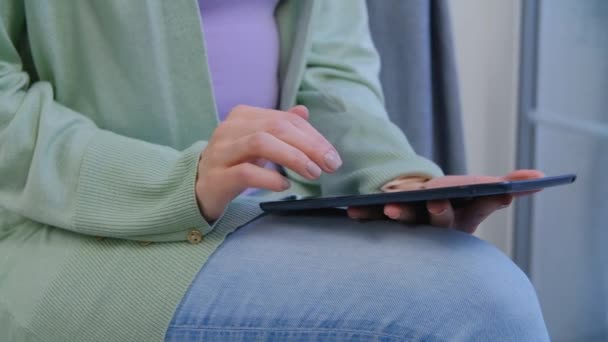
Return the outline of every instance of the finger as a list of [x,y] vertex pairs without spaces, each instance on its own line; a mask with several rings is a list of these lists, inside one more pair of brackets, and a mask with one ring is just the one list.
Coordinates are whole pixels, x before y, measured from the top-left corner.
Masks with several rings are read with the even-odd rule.
[[342,161],[337,151],[333,145],[307,121],[299,117],[293,115],[286,118],[291,125],[297,130],[290,130],[282,129],[280,124],[276,122],[270,122],[267,131],[297,148],[300,149],[319,165],[322,167],[325,172],[334,172],[342,165]]
[[451,227],[454,220],[454,213],[450,203],[448,200],[435,200],[427,202],[427,208],[429,215],[431,225],[438,227],[443,227],[447,228]]
[[242,137],[232,144],[224,147],[222,152],[224,165],[229,166],[238,164],[261,158],[274,162],[290,169],[308,179],[316,179],[320,176],[322,172],[321,168],[310,159],[306,154],[301,151],[270,134],[265,132],[257,132],[252,134]]
[[500,177],[487,176],[465,175],[447,175],[449,176],[444,176],[432,178],[424,182],[419,185],[421,189],[430,189],[446,187],[463,186],[477,184],[493,183],[505,181]]
[[303,105],[297,105],[288,109],[288,112],[296,114],[305,120],[308,120],[309,116],[309,112],[307,107]]
[[545,176],[543,172],[536,170],[520,169],[522,170],[516,170],[502,177],[505,180],[509,181],[530,179],[541,178]]
[[[268,119],[265,125],[266,131],[291,144],[304,152],[327,172],[333,172],[341,166],[342,161],[335,147],[315,128],[307,121],[309,112],[307,108],[301,105],[290,108],[288,115],[284,112],[273,110],[267,110],[253,107],[253,111],[258,110],[262,110],[267,112],[264,118]],[[294,132],[287,127],[281,118],[287,121],[293,126],[297,128],[301,132]],[[306,115],[305,119],[302,114],[304,111]],[[296,115],[289,115],[294,113],[294,110]]]
[[233,198],[247,188],[259,188],[277,192],[287,190],[290,186],[290,182],[284,177],[275,171],[260,167],[250,163],[243,163],[230,167],[225,170],[225,175],[228,181],[227,183],[234,186],[228,188],[229,198]]
[[[222,123],[220,133],[223,140],[234,140],[240,137],[262,131],[269,133],[298,149],[303,152],[326,172],[333,172],[341,166],[342,162],[340,157],[333,145],[327,141],[324,137],[302,118],[295,114],[291,113],[276,111],[264,110],[253,108],[254,113],[246,115],[236,116],[229,122]],[[254,110],[258,110],[257,115]]]
[[[524,180],[530,179],[541,178],[545,176],[544,173],[538,170],[529,170],[523,169],[521,170],[517,170],[510,173],[501,178],[507,181]],[[539,190],[534,190],[514,193],[513,195],[517,197],[529,195],[538,192],[542,191],[542,189],[537,189]]]
[[468,205],[457,211],[456,219],[454,225],[458,229],[470,233],[474,232],[480,224],[494,212],[507,207],[512,203],[513,196],[509,195],[500,195],[494,196],[480,197],[470,201]]
[[414,222],[416,218],[415,211],[412,207],[407,205],[401,204],[387,204],[384,208],[384,214],[389,218],[403,222]]
[[385,217],[382,211],[382,207],[372,206],[365,207],[348,207],[347,212],[349,217],[355,219],[380,219]]
[[258,107],[242,105],[238,105],[231,111],[224,121],[220,122],[220,126],[229,126],[230,136],[234,137],[241,136],[253,133],[262,129],[264,121],[280,118],[287,120],[295,118],[306,121],[309,117],[309,113],[308,108],[302,105],[297,105],[288,109],[287,111],[282,111]]
[[[293,117],[289,117],[290,122],[296,127],[303,131],[306,135],[312,138],[314,144],[318,144],[308,146],[311,151],[325,150],[328,145],[331,149],[327,150],[325,154],[323,154],[323,160],[329,170],[326,171],[331,172],[337,169],[341,166],[342,162],[339,154],[333,145],[315,128],[308,121]],[[330,155],[326,154],[329,152],[334,152]]]
[[384,192],[396,192],[403,191],[420,190],[425,188],[425,184],[428,180],[428,177],[418,176],[410,176],[406,177],[400,177],[392,180],[382,186],[381,189]]

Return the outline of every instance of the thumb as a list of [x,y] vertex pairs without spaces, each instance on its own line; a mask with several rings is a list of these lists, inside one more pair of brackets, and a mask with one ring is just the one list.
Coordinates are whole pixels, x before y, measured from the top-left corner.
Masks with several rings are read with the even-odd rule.
[[503,179],[508,181],[517,180],[521,180],[539,178],[544,177],[544,173],[538,170],[519,169],[521,170],[516,170],[502,177]]
[[446,200],[434,200],[430,201],[427,201],[427,210],[429,213],[430,224],[433,226],[438,227],[450,228],[454,221],[454,213],[450,201]]
[[[516,170],[508,174],[502,178],[507,181],[513,181],[531,179],[540,178],[545,176],[544,173],[538,170],[534,170],[520,169],[521,170]],[[529,195],[540,191],[543,189],[537,189],[539,190],[534,190],[521,192],[517,192],[513,194],[515,197],[519,197]]]

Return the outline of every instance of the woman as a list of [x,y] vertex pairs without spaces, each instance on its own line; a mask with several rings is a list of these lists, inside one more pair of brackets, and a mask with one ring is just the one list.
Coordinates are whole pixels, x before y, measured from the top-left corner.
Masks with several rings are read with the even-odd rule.
[[[542,340],[548,338],[534,291],[524,274],[495,249],[468,234],[491,212],[510,203],[511,197],[493,197],[457,210],[440,201],[427,204],[432,226],[411,230],[407,224],[421,223],[410,207],[389,205],[380,214],[366,208],[349,208],[348,215],[259,216],[259,200],[297,195],[364,193],[499,180],[495,177],[444,177],[437,166],[416,155],[401,132],[386,118],[377,77],[379,62],[368,32],[364,1],[280,1],[183,1],[41,1],[3,0],[0,4],[0,324],[0,341],[72,341],[326,340]],[[539,177],[537,171],[517,171],[505,179]],[[286,175],[262,166],[268,161],[285,168]],[[359,221],[380,215],[393,220]]]

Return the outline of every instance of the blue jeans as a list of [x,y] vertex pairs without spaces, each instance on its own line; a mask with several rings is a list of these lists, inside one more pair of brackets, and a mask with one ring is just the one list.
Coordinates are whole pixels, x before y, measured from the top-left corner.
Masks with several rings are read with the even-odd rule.
[[325,216],[265,216],[251,222],[230,235],[222,246],[213,254],[197,276],[178,308],[167,332],[166,341],[479,341],[545,341],[549,339],[534,289],[525,275],[504,255],[491,245],[465,233],[429,227],[407,227],[402,224],[386,221],[357,222],[339,214]]

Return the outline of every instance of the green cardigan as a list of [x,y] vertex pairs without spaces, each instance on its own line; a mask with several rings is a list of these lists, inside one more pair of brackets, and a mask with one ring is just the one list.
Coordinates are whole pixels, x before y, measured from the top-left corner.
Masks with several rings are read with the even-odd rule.
[[[260,214],[256,198],[238,197],[219,220],[210,225],[198,211],[194,189],[199,154],[218,123],[196,0],[160,1],[0,0],[0,341],[161,341],[176,307],[196,273],[229,232]],[[364,0],[299,1],[283,0],[275,11],[281,40],[279,76],[281,81],[280,109],[285,109],[299,102],[310,109],[312,124],[335,145],[345,162],[340,171],[312,183],[290,172],[294,185],[290,191],[303,195],[377,192],[380,185],[402,174],[441,175],[439,167],[415,154],[401,131],[386,118],[378,76],[379,60],[369,34]],[[185,236],[195,228],[205,236],[200,244],[189,244]],[[164,242],[146,245],[140,241]]]

